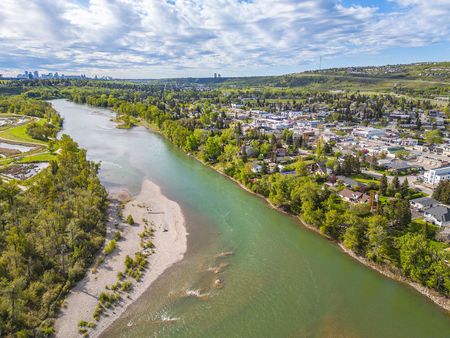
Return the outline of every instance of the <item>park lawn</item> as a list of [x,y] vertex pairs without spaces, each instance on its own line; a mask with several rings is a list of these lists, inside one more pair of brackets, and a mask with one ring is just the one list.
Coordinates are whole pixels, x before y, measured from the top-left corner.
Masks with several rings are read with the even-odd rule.
[[379,184],[379,181],[373,178],[369,178],[368,176],[360,174],[357,175],[349,176],[356,181],[367,185],[372,183],[373,184]]
[[25,157],[23,157],[19,162],[19,163],[23,163],[42,162],[49,162],[57,159],[57,155],[56,154],[46,153],[42,153],[40,154],[32,155]]
[[[26,130],[29,123],[21,125],[0,132],[0,137],[3,138],[14,141],[23,142],[33,143],[45,145],[48,144],[44,141],[34,139],[26,133]],[[40,120],[39,123],[43,123],[42,120]]]

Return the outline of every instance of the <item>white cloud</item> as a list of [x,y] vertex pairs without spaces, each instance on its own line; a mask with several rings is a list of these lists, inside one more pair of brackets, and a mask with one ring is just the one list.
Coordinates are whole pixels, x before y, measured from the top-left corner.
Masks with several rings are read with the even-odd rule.
[[347,6],[340,1],[326,0],[139,0],[92,0],[81,3],[74,0],[3,0],[0,9],[0,67],[10,69],[36,68],[72,72],[84,71],[133,76],[162,76],[208,74],[213,70],[220,69],[236,73],[240,70],[247,74],[258,67],[273,67],[305,64],[322,56],[332,57],[361,52],[375,52],[390,47],[422,46],[437,42],[450,41],[450,0],[425,1],[413,0],[393,0],[398,6],[390,12],[381,12],[376,8],[358,4]]

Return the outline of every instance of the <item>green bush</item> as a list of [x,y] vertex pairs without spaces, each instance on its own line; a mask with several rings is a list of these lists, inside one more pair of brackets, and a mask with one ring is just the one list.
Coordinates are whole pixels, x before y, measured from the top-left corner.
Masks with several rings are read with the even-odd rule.
[[105,255],[108,255],[114,251],[116,247],[116,242],[114,239],[112,240],[105,246],[104,251],[103,251]]
[[129,215],[128,216],[126,220],[129,225],[133,225],[135,223],[133,218],[131,214]]

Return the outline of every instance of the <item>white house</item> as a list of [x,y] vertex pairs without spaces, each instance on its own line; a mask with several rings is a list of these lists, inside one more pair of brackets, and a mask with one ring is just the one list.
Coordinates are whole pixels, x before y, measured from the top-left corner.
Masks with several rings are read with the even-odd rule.
[[445,180],[450,180],[450,166],[445,166],[439,168],[433,169],[425,172],[424,175],[425,182],[433,185],[437,185],[440,181]]
[[450,226],[450,208],[440,205],[442,206],[438,206],[425,210],[424,212],[424,216],[426,220],[435,224],[442,227],[449,226]]

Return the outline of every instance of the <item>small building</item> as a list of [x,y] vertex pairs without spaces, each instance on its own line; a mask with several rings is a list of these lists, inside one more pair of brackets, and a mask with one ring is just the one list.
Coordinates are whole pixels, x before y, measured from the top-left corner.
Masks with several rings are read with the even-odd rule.
[[430,184],[432,185],[436,185],[441,181],[446,180],[450,180],[450,166],[446,166],[426,171],[424,174],[424,178],[425,182]]
[[435,207],[439,205],[439,202],[432,198],[428,197],[423,197],[415,199],[414,199],[410,201],[411,207],[412,207],[418,210],[422,211]]
[[257,163],[252,163],[251,166],[251,171],[256,174],[258,174],[262,172],[263,170],[263,166]]
[[424,216],[426,220],[435,224],[441,227],[450,226],[450,208],[449,208],[445,206],[441,205],[439,206],[433,207],[424,211]]

